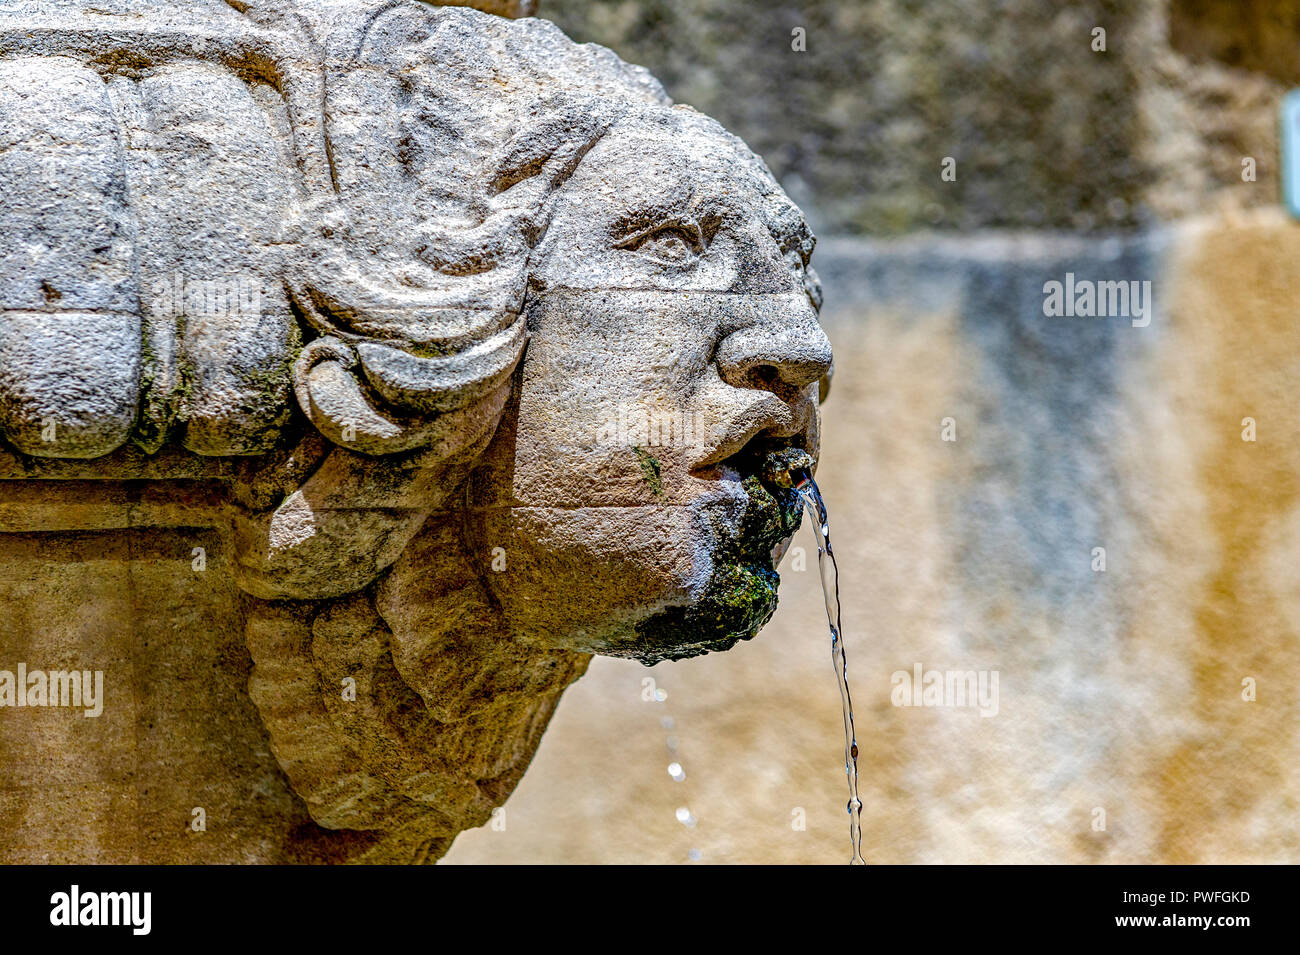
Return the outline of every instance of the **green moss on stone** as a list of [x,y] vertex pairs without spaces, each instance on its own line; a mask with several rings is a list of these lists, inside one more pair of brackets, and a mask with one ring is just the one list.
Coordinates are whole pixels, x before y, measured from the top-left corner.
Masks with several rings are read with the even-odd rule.
[[661,474],[661,465],[658,460],[639,447],[633,447],[639,459],[644,476],[655,496],[661,496],[663,492],[663,486]]
[[796,532],[803,512],[797,492],[767,485],[752,475],[741,483],[748,502],[738,530],[717,520],[709,535],[718,542],[714,555],[714,569],[702,596],[693,605],[669,607],[638,625],[635,640],[623,653],[649,665],[668,659],[680,659],[729,648],[739,641],[753,638],[776,610],[779,578],[772,561],[772,549]]

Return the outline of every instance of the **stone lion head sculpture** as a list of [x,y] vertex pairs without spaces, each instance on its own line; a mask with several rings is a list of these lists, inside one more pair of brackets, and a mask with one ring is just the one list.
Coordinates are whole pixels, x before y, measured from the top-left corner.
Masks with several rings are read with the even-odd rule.
[[[760,159],[714,121],[669,99],[651,75],[598,46],[574,44],[550,23],[404,0],[231,4],[138,3],[159,16],[132,41],[133,71],[111,75],[93,26],[76,18],[5,34],[4,84],[15,87],[20,67],[56,79],[20,107],[0,89],[10,137],[54,114],[88,144],[74,202],[41,221],[23,217],[42,181],[25,181],[26,206],[0,199],[0,219],[55,249],[48,269],[6,272],[7,301],[69,316],[59,330],[8,311],[0,384],[5,438],[25,456],[129,462],[139,470],[182,456],[228,490],[218,519],[228,530],[255,667],[250,686],[279,763],[319,824],[354,842],[358,858],[436,859],[460,829],[481,824],[517,783],[563,690],[598,652],[652,662],[726,648],[755,634],[776,607],[776,563],[800,519],[796,496],[760,480],[763,455],[786,447],[818,452],[818,401],[831,373],[808,226]],[[175,164],[139,166],[113,140],[147,139]],[[56,363],[76,387],[50,390],[45,372]]]

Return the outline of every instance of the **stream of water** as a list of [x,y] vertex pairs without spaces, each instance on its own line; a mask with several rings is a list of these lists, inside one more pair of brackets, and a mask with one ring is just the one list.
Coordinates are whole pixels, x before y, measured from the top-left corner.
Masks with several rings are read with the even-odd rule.
[[848,813],[850,817],[851,865],[866,865],[861,850],[861,802],[858,791],[858,753],[847,673],[847,661],[843,642],[838,581],[838,569],[831,544],[827,511],[818,487],[809,473],[804,472],[796,488],[817,531],[818,563],[831,639],[831,656],[841,697],[845,739],[845,767],[849,789]]

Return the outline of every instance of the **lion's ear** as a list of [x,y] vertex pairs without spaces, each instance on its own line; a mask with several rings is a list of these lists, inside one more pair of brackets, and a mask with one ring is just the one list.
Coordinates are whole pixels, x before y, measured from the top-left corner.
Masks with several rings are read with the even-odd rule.
[[543,120],[510,138],[496,157],[490,182],[490,192],[495,198],[527,181],[543,195],[557,188],[573,171],[586,153],[599,139],[612,123],[609,106],[593,97],[554,96],[542,104]]
[[481,219],[473,226],[451,229],[436,220],[414,228],[412,246],[417,257],[441,276],[459,277],[458,286],[469,285],[465,278],[493,273],[501,277],[497,285],[522,292],[528,254],[549,224],[550,198],[569,177],[610,124],[602,110],[584,100],[569,97],[547,101],[544,119],[511,137],[488,164],[486,174],[478,181],[476,203]]

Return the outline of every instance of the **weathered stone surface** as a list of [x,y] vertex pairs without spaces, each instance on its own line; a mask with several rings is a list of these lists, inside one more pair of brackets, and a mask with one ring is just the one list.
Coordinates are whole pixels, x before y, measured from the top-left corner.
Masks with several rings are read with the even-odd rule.
[[6,709],[0,736],[10,773],[0,854],[10,861],[433,861],[463,827],[482,824],[518,782],[563,691],[596,652],[656,660],[723,648],[754,635],[775,606],[775,555],[798,521],[791,492],[758,482],[763,449],[818,449],[817,402],[830,366],[808,226],[759,158],[711,119],[670,101],[652,77],[602,48],[574,44],[548,22],[491,15],[528,13],[530,3],[486,3],[487,12],[412,2],[116,0],[14,9],[0,18],[0,215],[13,236],[0,259],[0,586],[2,668],[103,670],[105,715],[69,744],[69,709]]

